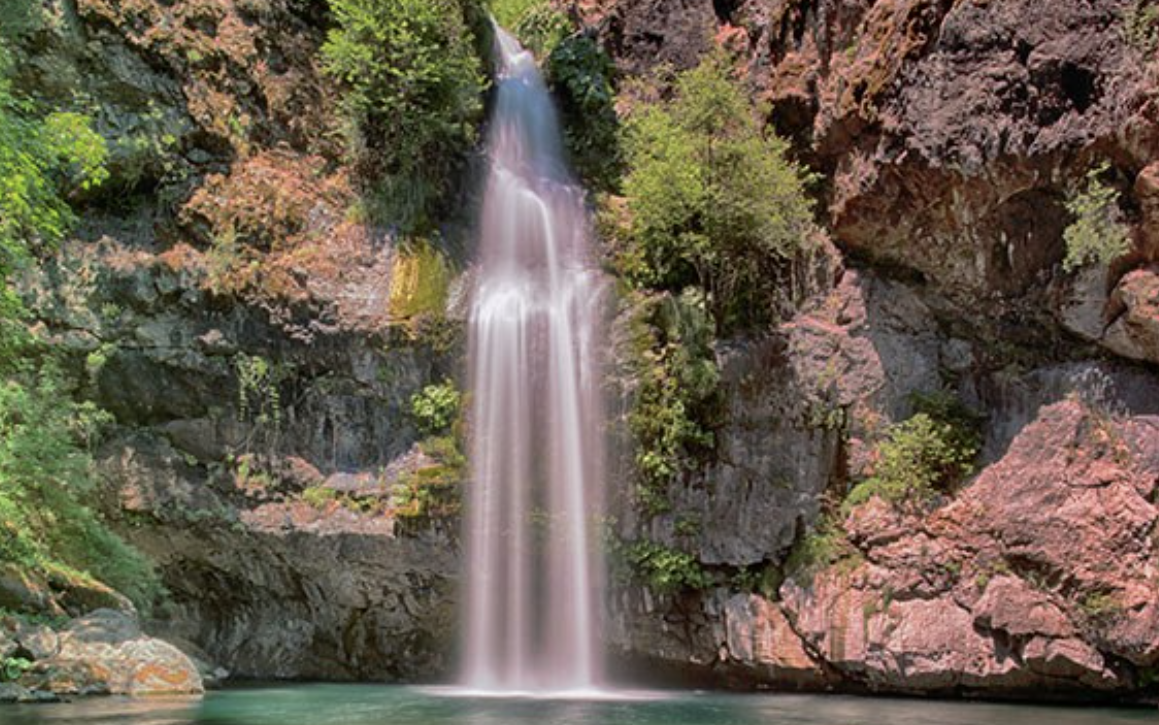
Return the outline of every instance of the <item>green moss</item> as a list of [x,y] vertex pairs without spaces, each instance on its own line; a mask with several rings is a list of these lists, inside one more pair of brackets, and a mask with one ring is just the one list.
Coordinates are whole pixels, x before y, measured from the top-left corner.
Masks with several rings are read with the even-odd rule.
[[425,520],[458,516],[461,510],[461,487],[467,475],[467,459],[461,448],[461,441],[454,436],[435,436],[420,442],[420,451],[433,462],[400,477],[393,488],[393,505],[396,516],[406,520]]
[[444,254],[432,243],[423,239],[414,239],[398,250],[392,269],[389,311],[391,319],[409,325],[413,330],[425,320],[441,318],[445,315],[450,287],[454,274],[453,268]]

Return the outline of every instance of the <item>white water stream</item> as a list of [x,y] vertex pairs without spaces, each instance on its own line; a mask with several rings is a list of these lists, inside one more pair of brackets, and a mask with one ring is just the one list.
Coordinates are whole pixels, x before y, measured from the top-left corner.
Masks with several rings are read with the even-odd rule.
[[596,350],[599,327],[600,276],[590,257],[590,226],[582,192],[567,169],[558,117],[533,57],[503,30],[496,30],[500,64],[496,103],[488,138],[490,168],[484,198],[479,266],[471,313],[469,362],[472,409],[472,477],[467,516],[466,622],[463,685],[471,690],[504,693],[584,692],[599,686],[598,621],[599,571],[591,527],[598,514],[604,454]]

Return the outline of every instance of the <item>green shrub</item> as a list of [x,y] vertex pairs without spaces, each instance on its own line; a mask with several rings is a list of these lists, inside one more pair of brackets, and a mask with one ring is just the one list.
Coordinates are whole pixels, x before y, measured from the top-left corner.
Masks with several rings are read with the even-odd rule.
[[344,107],[351,120],[351,143],[364,177],[374,178],[374,206],[379,216],[406,231],[431,225],[438,201],[445,195],[465,156],[477,140],[485,81],[479,52],[483,12],[477,0],[329,0],[336,24],[322,49],[326,69],[345,86]]
[[87,447],[108,417],[90,404],[73,404],[54,365],[48,364],[39,368],[7,369],[8,379],[0,385],[0,560],[11,561],[24,568],[47,572],[61,569],[89,575],[130,597],[140,608],[147,609],[162,589],[149,561],[109,530],[99,515],[82,502],[93,493],[96,484]]
[[566,15],[555,8],[552,3],[546,0],[533,3],[522,13],[512,29],[521,44],[539,58],[548,58],[560,43],[572,33],[572,24]]
[[538,8],[549,4],[549,0],[488,0],[488,10],[497,24],[512,32],[526,14]]
[[105,168],[107,149],[102,138],[93,130],[89,118],[79,114],[65,111],[41,113],[32,102],[14,95],[9,79],[12,60],[7,48],[0,42],[0,317],[12,317],[19,307],[5,281],[16,267],[28,261],[30,254],[56,244],[70,230],[76,218],[66,198],[72,193],[92,188],[108,177]]
[[980,418],[951,396],[944,394],[914,396],[915,408],[918,412],[909,419],[888,429],[885,440],[877,446],[872,475],[854,488],[845,499],[843,509],[846,513],[875,497],[897,504],[925,504],[960,482],[970,474],[981,445]]
[[1123,25],[1123,33],[1126,41],[1143,55],[1152,56],[1159,48],[1159,6],[1155,5],[1152,0],[1136,0],[1124,10]]
[[279,389],[282,375],[280,370],[269,360],[263,357],[240,354],[235,358],[235,371],[238,382],[238,415],[241,420],[252,420],[261,425],[271,424],[275,427],[280,424],[282,412]]
[[[92,188],[106,179],[107,146],[84,115],[61,110],[44,111],[31,101],[17,96],[10,85],[11,59],[4,42],[0,40],[0,559],[40,573],[65,572],[91,576],[129,596],[141,609],[147,609],[162,587],[148,560],[113,533],[97,513],[83,503],[97,487],[88,448],[110,417],[91,404],[74,403],[53,351],[35,342],[19,322],[24,312],[8,281],[11,273],[63,239],[77,219],[67,200],[72,194]],[[5,37],[37,24],[40,5],[21,0],[5,5]]]
[[711,327],[699,296],[693,293],[677,298],[666,296],[645,304],[641,318],[636,321],[640,335],[636,375],[640,383],[628,421],[636,443],[637,503],[645,513],[655,515],[668,510],[667,491],[676,477],[697,468],[715,448],[714,430],[720,414],[719,372],[716,365]]
[[672,593],[687,589],[694,590],[708,589],[712,584],[712,579],[693,554],[674,550],[655,543],[646,541],[635,543],[625,548],[624,553],[627,564],[638,581],[646,584],[657,593]]
[[646,105],[627,119],[625,139],[628,167],[624,188],[630,213],[629,246],[621,258],[622,270],[635,285],[680,290],[692,283],[701,286],[717,326],[721,330],[765,322],[775,317],[782,272],[806,245],[813,231],[811,205],[805,193],[806,174],[786,157],[787,144],[762,125],[745,89],[731,77],[729,61],[719,52],[677,78],[672,100]]
[[1086,187],[1070,198],[1065,206],[1074,219],[1064,232],[1066,254],[1063,263],[1065,271],[1071,272],[1085,265],[1095,263],[1108,264],[1129,251],[1131,247],[1129,227],[1123,222],[1119,204],[1119,191],[1103,183],[1100,178],[1110,169],[1106,163],[1088,172]]
[[785,563],[785,571],[791,576],[808,579],[830,566],[843,562],[850,568],[857,566],[862,560],[861,554],[848,540],[840,525],[832,515],[825,515],[798,540]]
[[17,680],[25,673],[32,668],[33,662],[25,658],[16,656],[0,658],[0,682],[13,682]]
[[460,416],[461,394],[453,382],[448,380],[440,384],[427,386],[411,398],[411,413],[422,431],[429,435],[437,435],[447,432]]
[[613,66],[610,59],[593,37],[586,35],[575,35],[561,41],[549,55],[546,66],[547,78],[560,104],[565,125],[565,143],[575,170],[591,189],[612,190],[618,186],[623,167],[623,154],[620,143],[619,119],[615,107],[615,93],[612,83]]
[[301,497],[303,502],[315,509],[323,510],[327,508],[330,504],[338,499],[338,493],[333,489],[323,486],[313,486],[305,489],[302,493]]

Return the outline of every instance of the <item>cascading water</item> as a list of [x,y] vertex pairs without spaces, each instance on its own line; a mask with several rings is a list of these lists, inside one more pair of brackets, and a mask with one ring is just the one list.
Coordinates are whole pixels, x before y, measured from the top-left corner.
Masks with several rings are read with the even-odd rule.
[[466,622],[464,684],[470,689],[499,692],[583,691],[597,687],[599,674],[597,596],[599,579],[589,527],[598,513],[603,459],[599,386],[593,347],[598,333],[600,277],[589,258],[589,225],[582,192],[565,166],[558,118],[533,57],[506,32],[496,29],[500,65],[496,104],[488,139],[490,168],[483,205],[480,259],[470,323],[470,387],[472,394],[472,480],[467,522]]

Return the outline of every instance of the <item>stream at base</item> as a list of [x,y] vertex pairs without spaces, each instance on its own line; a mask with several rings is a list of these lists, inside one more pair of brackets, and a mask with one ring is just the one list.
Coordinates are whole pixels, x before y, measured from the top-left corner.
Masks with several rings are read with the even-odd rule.
[[691,691],[634,693],[588,700],[511,699],[450,696],[438,689],[371,685],[295,685],[233,689],[188,699],[88,699],[62,704],[18,706],[0,705],[0,723],[6,725],[182,725],[200,723],[223,725],[1121,725],[1159,722],[1159,713],[1149,710],[1077,708],[810,695],[742,694]]

